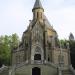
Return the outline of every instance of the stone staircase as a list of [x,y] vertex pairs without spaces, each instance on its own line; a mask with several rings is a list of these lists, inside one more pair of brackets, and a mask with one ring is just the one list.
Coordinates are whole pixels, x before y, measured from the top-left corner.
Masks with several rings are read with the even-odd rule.
[[75,71],[71,65],[68,69],[62,71],[62,75],[75,75]]
[[0,75],[9,75],[9,71],[8,67],[4,66],[3,65],[0,69]]

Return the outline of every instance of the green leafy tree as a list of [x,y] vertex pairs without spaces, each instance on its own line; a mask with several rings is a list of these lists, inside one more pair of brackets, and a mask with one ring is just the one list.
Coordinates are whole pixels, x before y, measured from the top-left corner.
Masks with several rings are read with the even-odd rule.
[[11,61],[10,63],[11,59],[11,50],[16,47],[17,47],[20,40],[19,39],[18,35],[15,33],[16,34],[12,34],[11,36],[4,35],[6,36],[0,36],[0,67],[2,64],[9,65],[10,65]]
[[12,44],[13,48],[17,47],[18,46],[20,41],[18,36],[15,32],[15,34],[12,34],[11,39]]
[[66,40],[59,40],[59,46],[61,44],[62,49],[63,48],[67,48],[67,43],[70,41]]

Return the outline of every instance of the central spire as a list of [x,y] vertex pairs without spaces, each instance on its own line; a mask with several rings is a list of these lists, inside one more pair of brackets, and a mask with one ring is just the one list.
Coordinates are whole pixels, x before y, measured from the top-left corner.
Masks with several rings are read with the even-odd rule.
[[43,22],[43,14],[44,10],[40,1],[41,0],[36,0],[34,6],[32,10],[33,14],[33,19],[36,20]]
[[43,9],[42,5],[40,0],[36,0],[34,5],[33,10],[36,9],[40,8]]

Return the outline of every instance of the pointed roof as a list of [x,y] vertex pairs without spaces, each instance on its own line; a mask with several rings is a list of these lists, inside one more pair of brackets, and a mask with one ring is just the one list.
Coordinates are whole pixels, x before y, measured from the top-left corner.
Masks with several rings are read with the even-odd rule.
[[[56,32],[52,25],[51,25],[49,21],[45,15],[44,13],[43,18],[44,20],[45,18],[45,23],[47,28],[55,32]],[[30,24],[32,27],[32,29],[35,25],[37,21],[38,20],[32,20]]]
[[38,8],[42,8],[43,9],[42,5],[40,0],[36,0],[33,8],[34,9]]
[[70,32],[69,39],[70,40],[74,40],[74,35],[71,33]]

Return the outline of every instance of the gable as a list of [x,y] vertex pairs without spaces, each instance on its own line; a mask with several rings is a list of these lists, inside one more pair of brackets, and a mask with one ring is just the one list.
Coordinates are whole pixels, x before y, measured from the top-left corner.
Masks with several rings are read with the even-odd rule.
[[35,42],[37,41],[43,43],[40,41],[43,41],[43,29],[41,25],[39,24],[41,23],[36,23],[32,29],[32,41]]
[[33,27],[32,29],[32,33],[34,33],[37,34],[35,33],[41,34],[42,33],[43,35],[43,28],[40,23],[37,22]]

